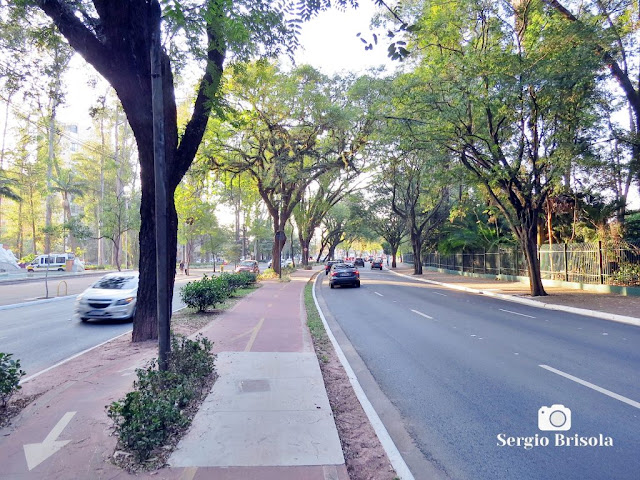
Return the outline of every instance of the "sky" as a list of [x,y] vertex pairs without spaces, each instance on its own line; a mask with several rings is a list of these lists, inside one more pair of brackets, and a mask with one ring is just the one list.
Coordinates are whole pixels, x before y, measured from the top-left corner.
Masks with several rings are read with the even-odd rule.
[[[371,18],[375,13],[375,6],[372,0],[363,0],[358,9],[348,9],[344,11],[333,9],[323,12],[315,18],[303,25],[300,40],[301,47],[296,53],[295,60],[297,64],[310,64],[325,74],[330,75],[347,72],[364,73],[369,69],[384,66],[390,71],[393,67],[392,61],[386,57],[386,45],[380,43],[372,50],[364,50],[365,45],[356,34],[360,33],[364,38],[371,38],[369,27]],[[68,88],[66,102],[59,112],[59,119],[66,124],[78,124],[80,136],[92,124],[87,109],[95,103],[97,96],[106,94],[108,87],[104,80],[98,80],[98,87],[92,89],[88,84],[93,80],[99,79],[99,75],[77,55],[72,60],[67,76]],[[233,217],[229,209],[223,206],[218,210],[219,219],[222,224],[232,224]],[[176,91],[178,102],[181,91]]]
[[[364,38],[371,38],[369,27],[370,21],[376,10],[373,0],[363,0],[357,10],[350,8],[343,12],[333,9],[323,12],[315,18],[303,25],[300,40],[301,47],[296,53],[295,59],[297,64],[309,64],[328,75],[346,72],[364,73],[367,69],[384,65],[389,70],[393,68],[392,61],[386,57],[386,46],[382,42],[372,50],[365,51],[364,44],[356,34],[361,33]],[[83,59],[76,55],[72,60],[67,77],[68,84],[67,101],[60,111],[60,119],[66,123],[75,123],[81,125],[91,125],[87,110],[99,95],[104,95],[107,89],[103,80],[95,90],[88,85],[91,79],[97,79],[98,75],[92,68],[87,66]]]

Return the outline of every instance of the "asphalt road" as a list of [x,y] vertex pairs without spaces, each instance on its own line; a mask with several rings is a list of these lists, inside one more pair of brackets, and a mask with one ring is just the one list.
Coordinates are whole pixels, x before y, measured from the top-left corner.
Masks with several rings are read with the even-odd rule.
[[[82,322],[74,313],[75,295],[52,300],[34,302],[0,310],[0,351],[13,354],[13,359],[19,359],[22,367],[28,377],[76,354],[131,330],[132,326],[130,321],[109,320]],[[172,306],[174,311],[184,306],[179,297],[179,289],[175,288]],[[44,287],[36,282],[28,284],[37,292]],[[83,279],[86,283],[84,289],[97,279],[88,277]],[[181,279],[176,282],[176,288],[185,283],[188,279]],[[9,284],[2,288],[12,288]]]
[[[539,309],[487,297],[447,289],[400,277],[388,272],[373,271],[361,268],[362,287],[330,289],[323,274],[317,292],[320,303],[331,324],[335,320],[348,339],[343,346],[349,360],[362,360],[368,371],[358,373],[358,378],[371,374],[377,386],[369,388],[366,381],[361,382],[369,397],[383,396],[393,404],[392,412],[378,412],[385,423],[400,421],[423,457],[414,462],[409,454],[405,459],[417,479],[429,478],[476,479],[640,479],[640,328],[593,318]],[[571,425],[570,430],[539,430],[539,408],[560,404],[570,409]],[[569,436],[572,442],[612,442],[613,446],[567,446]],[[398,445],[403,443],[394,425],[386,425]],[[549,422],[549,410],[541,415]],[[554,413],[553,422],[561,425]]]

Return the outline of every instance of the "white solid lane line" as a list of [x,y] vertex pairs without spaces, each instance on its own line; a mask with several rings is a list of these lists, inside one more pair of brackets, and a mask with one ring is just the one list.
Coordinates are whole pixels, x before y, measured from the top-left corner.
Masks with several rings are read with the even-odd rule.
[[382,297],[385,295],[383,295],[378,292],[373,292],[377,295]]
[[636,408],[640,409],[640,402],[635,401],[611,391],[608,390],[591,383],[569,374],[546,365],[538,365],[542,368],[561,376],[587,387],[611,397],[620,401],[628,404]]
[[433,293],[441,296],[445,296],[446,297],[447,295],[442,293],[436,292],[431,292]]
[[536,317],[529,315],[516,312],[508,310],[503,309],[499,309],[499,310],[504,312],[513,314],[530,318],[536,318]]
[[419,315],[429,319],[433,319],[434,318],[430,316],[416,310],[414,310],[412,309],[411,311]]

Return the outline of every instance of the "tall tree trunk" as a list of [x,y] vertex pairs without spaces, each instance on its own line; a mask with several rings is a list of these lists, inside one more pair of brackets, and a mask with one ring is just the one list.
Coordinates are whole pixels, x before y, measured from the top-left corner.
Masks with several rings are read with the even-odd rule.
[[38,255],[37,247],[36,224],[36,219],[34,203],[34,197],[33,187],[30,183],[29,187],[29,202],[30,208],[31,226],[33,242],[33,254]]
[[[140,251],[144,254],[147,260],[139,263],[141,281],[139,285],[136,318],[132,338],[134,342],[158,338],[156,311],[156,270],[155,217],[155,188],[151,185],[143,186],[140,211],[141,219],[141,226],[139,238]],[[178,220],[174,197],[174,189],[168,189],[167,206],[168,210],[167,223],[167,241],[168,269],[167,275],[169,284],[169,292],[167,300],[170,313],[174,287],[175,269],[177,254],[177,230]],[[141,181],[153,183],[154,179],[141,174]]]
[[518,235],[525,257],[527,264],[528,274],[530,281],[530,291],[532,296],[546,296],[547,294],[543,286],[541,276],[537,245],[537,212],[523,211],[520,216],[521,224],[519,228]]
[[104,264],[104,244],[102,227],[103,223],[104,188],[105,187],[104,174],[104,166],[105,162],[104,158],[106,149],[106,144],[104,128],[104,119],[101,115],[100,120],[101,148],[100,159],[100,200],[99,205],[97,205],[97,224],[98,229],[97,262],[100,267]]
[[[9,116],[9,110],[11,105],[11,101],[14,91],[10,90],[8,93],[6,100],[6,107],[5,111],[3,129],[1,146],[0,147],[0,172],[4,170],[4,164],[6,141],[8,124]],[[2,222],[2,198],[0,195],[0,239],[2,234],[1,230]]]
[[52,109],[49,121],[48,140],[47,174],[46,183],[47,187],[47,191],[45,211],[45,225],[47,229],[47,233],[45,233],[45,241],[44,245],[45,253],[47,254],[51,252],[51,235],[50,230],[52,226],[52,210],[53,194],[51,190],[51,186],[54,157],[54,146],[55,124],[55,105]]
[[23,217],[22,213],[23,207],[23,202],[18,202],[18,208],[17,231],[17,236],[16,241],[18,257],[19,259],[23,257]]
[[413,250],[414,272],[415,275],[419,275],[423,273],[422,267],[421,254],[421,250],[422,244],[420,234],[412,232],[411,236],[412,250]]

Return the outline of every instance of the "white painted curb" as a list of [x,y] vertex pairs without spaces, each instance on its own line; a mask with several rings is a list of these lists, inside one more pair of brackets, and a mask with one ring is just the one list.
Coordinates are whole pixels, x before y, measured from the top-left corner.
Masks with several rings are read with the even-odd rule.
[[383,447],[396,473],[401,480],[415,480],[413,475],[409,469],[374,408],[368,399],[347,359],[334,336],[318,303],[315,291],[316,284],[321,275],[317,275],[312,288],[312,293],[315,305],[323,324],[327,334],[346,373],[357,397]]
[[54,297],[46,299],[42,299],[30,301],[27,301],[22,303],[5,305],[0,307],[0,311],[35,305],[38,305],[52,302],[61,301],[76,297],[79,295],[70,295],[58,297]]
[[389,270],[393,274],[421,282],[442,286],[451,289],[489,296],[503,300],[526,305],[537,308],[541,308],[558,311],[593,317],[635,326],[640,326],[640,318],[609,313],[561,305],[546,303],[536,300],[518,297],[506,294],[497,293],[492,291],[482,290],[420,278]]

